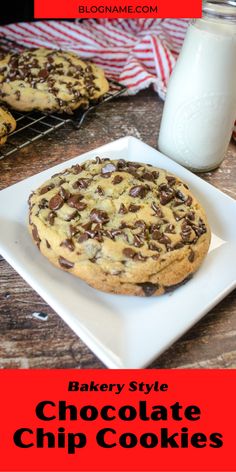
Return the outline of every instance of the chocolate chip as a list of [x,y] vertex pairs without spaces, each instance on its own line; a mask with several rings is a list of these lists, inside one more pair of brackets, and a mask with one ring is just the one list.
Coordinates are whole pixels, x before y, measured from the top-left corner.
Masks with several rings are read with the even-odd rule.
[[192,197],[189,195],[185,203],[187,206],[191,206],[191,205],[193,201]]
[[51,249],[51,246],[47,240],[45,240],[47,248],[50,249]]
[[192,211],[191,211],[187,213],[185,218],[191,221],[194,221],[195,219],[195,213]]
[[145,230],[147,226],[146,225],[145,221],[141,220],[137,220],[134,224],[134,227],[137,228],[143,228],[141,229]]
[[39,77],[45,79],[48,77],[49,73],[46,69],[43,69],[39,71],[38,76]]
[[162,234],[158,231],[160,230],[154,230],[151,232],[151,236],[150,234],[151,239],[155,240],[159,240],[159,239],[161,235]]
[[122,233],[123,232],[118,229],[113,229],[109,232],[111,232],[112,236],[116,236],[122,234]]
[[139,235],[134,235],[133,243],[135,247],[139,247],[143,246],[143,243]]
[[185,195],[179,190],[178,189],[175,193],[176,197],[183,202],[186,202],[187,198],[186,195]]
[[91,261],[89,262],[96,263],[96,259],[97,261],[96,257],[94,257],[88,260]]
[[151,241],[148,246],[150,250],[154,251],[161,252],[161,249],[153,243]]
[[186,220],[184,220],[181,225],[181,229],[184,231],[191,232],[191,227]]
[[59,195],[62,197],[64,201],[70,198],[70,192],[63,187],[61,187],[59,191]]
[[192,227],[189,225],[188,225],[186,221],[184,221],[181,226],[181,237],[184,242],[188,242],[190,239],[192,231]]
[[[154,180],[157,180],[159,176],[159,172],[157,171],[152,171],[152,174],[154,178]],[[148,166],[153,167],[151,165]]]
[[55,186],[54,184],[50,184],[50,185],[45,186],[39,191],[39,195],[42,195],[46,193],[55,187]]
[[120,175],[116,175],[113,180],[112,183],[115,185],[121,183],[123,179]]
[[95,239],[99,242],[103,242],[104,240],[101,233],[97,233],[94,239]]
[[167,175],[166,178],[167,181],[170,186],[171,184],[171,186],[175,184],[176,182],[176,178],[172,176]]
[[172,224],[168,224],[165,229],[165,233],[169,233],[173,234],[175,231],[175,226]]
[[161,218],[163,217],[163,214],[159,206],[155,204],[157,203],[153,202],[151,205],[151,207],[154,211],[157,216]]
[[127,165],[126,161],[123,159],[119,159],[117,163],[117,169],[122,169],[126,167]]
[[182,216],[177,213],[173,211],[173,215],[176,221],[179,221],[185,217],[183,216]]
[[123,251],[123,255],[124,253],[125,257],[132,259],[133,259],[136,254],[137,254],[133,249],[129,248],[124,248]]
[[192,278],[192,274],[190,274],[190,275],[186,277],[183,281],[177,284],[169,286],[165,286],[164,289],[165,289],[165,293],[168,293],[173,291],[177,288],[178,288],[184,285]]
[[128,211],[124,204],[122,202],[118,211],[119,214],[124,214],[128,213]]
[[177,243],[173,246],[173,250],[175,250],[183,248],[184,246],[183,242],[179,242]]
[[143,173],[142,176],[143,179],[149,181],[154,181],[154,177],[153,173],[149,172],[148,173],[147,171]]
[[88,222],[82,225],[82,226],[86,231],[91,229],[93,224],[91,221],[89,222]]
[[75,236],[79,231],[78,228],[72,225],[70,225],[69,228],[69,232],[71,237]]
[[50,199],[49,204],[49,208],[54,211],[60,209],[62,206],[64,202],[63,198],[58,194],[55,195],[55,196]]
[[195,258],[195,253],[190,247],[190,253],[188,257],[189,262],[193,263]]
[[143,256],[139,253],[136,253],[134,257],[132,258],[135,260],[143,262],[147,260],[147,257]]
[[149,282],[144,282],[146,283],[142,283],[136,284],[142,288],[144,293],[146,297],[152,296],[156,291],[157,289],[158,291],[159,286],[158,284],[154,284]]
[[65,171],[56,173],[52,175],[52,178],[60,177],[60,176],[64,175],[67,171],[68,170]]
[[128,161],[127,163],[128,167],[139,168],[143,166],[144,165],[138,162],[136,162]]
[[161,190],[159,195],[160,203],[163,205],[165,205],[169,203],[174,197],[174,191],[171,187],[165,186],[163,186]]
[[103,234],[108,237],[112,239],[115,239],[115,236],[122,234],[122,231],[118,229],[111,229],[113,230],[108,230],[104,231],[104,233]]
[[105,230],[103,233],[103,235],[113,240],[115,239],[115,238],[111,231],[109,230]]
[[33,238],[37,243],[38,245],[41,241],[41,240],[38,233],[37,227],[34,225],[33,224],[32,234]]
[[143,180],[141,176],[142,175],[139,175],[136,168],[134,167],[128,167],[126,170],[126,172],[132,175],[135,179],[143,181]]
[[39,209],[43,209],[48,208],[48,202],[44,197],[39,203],[38,205]]
[[91,229],[90,230],[86,230],[85,233],[90,237],[88,238],[93,238],[91,239],[95,238],[95,235],[96,237],[98,233],[95,231]]
[[58,259],[58,261],[61,267],[66,269],[70,269],[74,267],[74,263],[71,262],[64,258],[65,257],[60,256]]
[[150,189],[147,187],[141,185],[137,185],[137,186],[132,187],[129,192],[129,195],[135,198],[137,197],[144,198],[147,194]]
[[84,170],[82,166],[78,164],[77,164],[73,166],[72,167],[73,174],[78,174],[82,172]]
[[85,189],[89,186],[90,180],[91,179],[82,178],[80,179],[79,179],[71,186],[75,189]]
[[71,215],[66,215],[64,219],[68,222],[74,219],[78,216],[78,212],[76,209],[75,211],[70,214]]
[[165,234],[161,234],[158,239],[158,242],[162,243],[160,244],[164,244],[166,245],[171,243],[171,239],[167,236]]
[[101,210],[95,209],[93,209],[90,213],[90,220],[94,222],[101,223],[106,223],[110,220],[109,219],[107,212]]
[[112,163],[107,163],[103,168],[102,166],[101,173],[103,174],[107,174],[107,173],[111,174],[112,172],[116,171],[116,166]]
[[206,232],[206,228],[204,224],[204,226],[199,225],[201,226],[192,225],[192,228],[197,236],[199,237]]
[[129,224],[123,221],[122,221],[120,225],[120,229],[128,228],[132,228]]
[[207,230],[206,227],[206,226],[202,219],[200,217],[199,221],[200,223],[199,227],[200,226],[204,234]]
[[86,233],[83,233],[79,236],[78,241],[80,243],[82,243],[89,239],[89,235],[85,232]]
[[53,225],[54,224],[54,220],[55,220],[56,215],[53,211],[49,213],[47,217],[47,219],[50,225]]
[[60,245],[61,247],[65,247],[69,249],[70,251],[74,251],[75,247],[74,243],[72,239],[67,239],[63,241]]
[[141,207],[140,205],[130,204],[128,208],[128,211],[134,213],[136,213]]
[[175,198],[173,202],[173,207],[177,207],[184,204],[184,202],[182,200]]
[[105,194],[105,193],[101,186],[98,186],[96,192],[97,193],[101,196],[104,196]]
[[88,205],[84,202],[81,202],[81,201],[83,198],[83,196],[79,194],[71,196],[67,201],[67,204],[72,208],[74,208],[79,211],[83,211],[87,206]]
[[191,233],[185,233],[181,232],[181,237],[183,242],[189,242],[190,240]]

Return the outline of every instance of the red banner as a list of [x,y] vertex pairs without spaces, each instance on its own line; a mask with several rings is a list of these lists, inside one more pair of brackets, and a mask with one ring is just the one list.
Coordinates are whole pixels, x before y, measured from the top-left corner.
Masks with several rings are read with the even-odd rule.
[[235,435],[236,413],[235,403],[236,371],[224,370],[188,370],[138,370],[133,371],[91,370],[86,371],[72,370],[26,370],[1,370],[0,375],[1,394],[0,413],[0,471],[183,471],[236,471],[235,444]]
[[202,7],[202,0],[181,0],[177,1],[155,0],[83,0],[51,0],[46,2],[45,0],[34,0],[35,9],[34,14],[35,18],[53,18],[57,19],[62,18],[194,18],[201,17]]

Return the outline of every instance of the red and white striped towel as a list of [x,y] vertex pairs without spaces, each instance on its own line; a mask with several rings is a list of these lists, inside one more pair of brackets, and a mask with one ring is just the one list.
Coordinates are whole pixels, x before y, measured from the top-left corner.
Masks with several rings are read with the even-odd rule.
[[188,24],[188,20],[182,19],[87,19],[81,23],[64,21],[40,21],[33,23],[18,23],[0,27],[0,35],[8,38],[26,47],[39,47],[60,48],[73,51],[82,57],[91,59],[105,70],[107,77],[114,79],[121,82],[128,87],[130,93],[135,93],[153,84],[155,91],[164,99],[168,81],[183,42]]
[[[85,58],[91,59],[105,70],[107,77],[122,83],[128,87],[129,93],[134,94],[152,85],[161,98],[165,99],[168,81],[183,43],[188,25],[188,19],[87,19],[81,23],[77,20],[73,22],[63,21],[40,21],[32,23],[17,23],[0,27],[0,36],[9,38],[24,47],[38,47],[59,48],[72,51]],[[233,136],[236,140],[236,125]]]

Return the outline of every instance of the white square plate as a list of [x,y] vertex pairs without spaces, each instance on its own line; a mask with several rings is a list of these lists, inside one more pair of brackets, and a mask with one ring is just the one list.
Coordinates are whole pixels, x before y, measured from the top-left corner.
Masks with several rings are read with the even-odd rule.
[[[105,145],[18,183],[0,192],[0,253],[14,268],[45,300],[104,363],[110,368],[141,368],[147,365],[182,335],[236,286],[236,202],[232,199],[173,161],[134,137],[126,137]],[[200,269],[189,282],[172,293],[152,298],[140,298],[106,294],[91,288],[82,281],[53,267],[40,253],[32,242],[27,229],[28,197],[31,192],[54,174],[76,163],[95,157],[97,155],[113,158],[122,158],[149,163],[166,169],[184,179],[206,209],[213,235],[209,253]]]

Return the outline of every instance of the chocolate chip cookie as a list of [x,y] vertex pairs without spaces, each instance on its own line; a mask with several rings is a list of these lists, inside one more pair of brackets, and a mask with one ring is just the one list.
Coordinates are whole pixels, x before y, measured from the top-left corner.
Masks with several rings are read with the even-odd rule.
[[20,53],[6,54],[0,61],[0,99],[15,110],[24,111],[40,110],[46,112],[65,112],[71,114],[75,110],[81,106],[86,106],[92,101],[96,101],[108,91],[109,85],[105,77],[103,70],[92,63],[83,61],[76,55],[69,52],[40,48],[33,50],[26,50]]
[[15,130],[16,126],[16,122],[14,118],[11,114],[4,106],[0,106],[0,145],[3,145],[6,141],[8,136],[11,132]]
[[185,183],[175,176],[166,171],[147,164],[117,160],[102,159],[97,156],[96,160],[90,160],[72,167],[54,176],[30,195],[29,202],[30,209],[29,226],[32,237],[40,250],[54,265],[79,277],[95,288],[112,293],[147,296],[160,295],[174,288],[185,281],[197,270],[207,253],[210,242],[210,231],[206,216],[204,211]]

